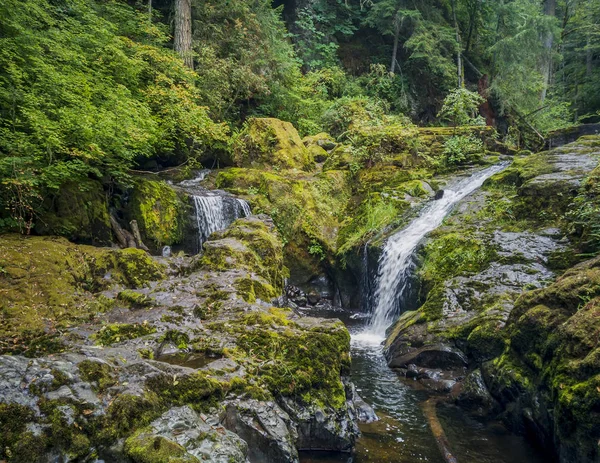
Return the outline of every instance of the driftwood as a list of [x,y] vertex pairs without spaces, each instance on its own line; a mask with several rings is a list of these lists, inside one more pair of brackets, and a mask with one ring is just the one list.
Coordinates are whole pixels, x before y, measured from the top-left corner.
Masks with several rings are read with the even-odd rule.
[[424,402],[422,405],[423,412],[428,422],[440,451],[446,463],[457,463],[457,459],[451,454],[449,443],[442,426],[437,416],[436,408],[439,398],[433,397]]
[[137,247],[147,252],[149,252],[149,248],[143,243],[137,222],[136,220],[132,220],[130,223],[130,227],[134,237]]
[[137,248],[136,241],[133,235],[128,231],[122,228],[112,213],[109,216],[112,229],[117,239],[119,245],[123,248]]

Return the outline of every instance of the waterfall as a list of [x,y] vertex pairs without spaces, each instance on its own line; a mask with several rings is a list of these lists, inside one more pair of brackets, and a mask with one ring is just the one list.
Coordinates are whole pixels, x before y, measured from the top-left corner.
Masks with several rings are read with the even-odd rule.
[[241,199],[223,195],[207,194],[201,195],[193,195],[192,198],[194,203],[196,220],[198,232],[198,251],[200,251],[204,242],[212,233],[225,229],[238,218],[245,217],[251,215],[251,210],[249,204],[245,201]]
[[405,291],[414,267],[413,255],[420,241],[429,233],[441,225],[442,221],[448,214],[456,203],[482,186],[485,180],[506,167],[504,163],[484,169],[461,181],[444,191],[443,198],[433,201],[423,208],[419,216],[406,227],[389,238],[385,245],[379,264],[378,274],[374,296],[374,309],[370,323],[363,332],[356,336],[357,340],[373,343],[379,343],[385,339],[386,330],[394,321],[402,309],[399,305],[399,299]]

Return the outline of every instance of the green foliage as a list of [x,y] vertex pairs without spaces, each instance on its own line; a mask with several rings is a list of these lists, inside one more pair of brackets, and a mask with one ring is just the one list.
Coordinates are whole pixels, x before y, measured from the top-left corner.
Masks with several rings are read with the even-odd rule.
[[442,120],[446,120],[451,122],[453,126],[478,125],[484,125],[484,121],[477,116],[479,106],[485,101],[479,94],[470,91],[464,88],[458,88],[448,94],[444,100],[442,108],[438,114],[438,118]]
[[[195,67],[199,77],[196,81],[203,102],[210,106],[211,113],[220,119],[240,120],[241,112],[247,113],[250,105],[251,111],[265,100],[270,99],[272,94],[294,86],[296,79],[300,78],[299,67],[292,47],[287,39],[287,33],[280,17],[281,10],[272,8],[271,0],[230,0],[226,2],[219,0],[210,0],[199,2],[195,2],[193,16]],[[259,115],[276,116],[276,114],[258,110]]]
[[474,135],[457,135],[448,138],[444,144],[443,157],[444,164],[448,166],[460,165],[478,160],[483,156],[484,150],[484,145],[480,138],[479,138]]
[[90,177],[100,179],[106,184],[129,185],[129,171],[141,159],[158,156],[175,161],[191,156],[224,140],[227,128],[211,121],[204,107],[200,106],[195,74],[185,68],[178,57],[163,46],[168,38],[163,28],[148,23],[147,18],[120,2],[87,2],[65,0],[59,9],[47,0],[33,0],[26,3],[10,0],[0,4],[0,175],[1,182],[0,205],[2,218],[12,217],[12,222],[4,220],[4,224],[28,230],[32,227],[43,196],[49,191],[57,191],[67,181],[76,182]]

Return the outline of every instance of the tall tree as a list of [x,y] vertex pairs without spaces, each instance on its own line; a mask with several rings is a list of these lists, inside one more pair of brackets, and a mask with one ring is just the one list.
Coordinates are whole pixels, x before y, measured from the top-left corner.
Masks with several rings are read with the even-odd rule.
[[175,0],[174,38],[174,48],[182,57],[186,66],[193,69],[194,66],[192,52],[192,17],[191,0]]
[[[553,62],[552,51],[554,40],[554,31],[551,28],[543,33],[543,41],[545,52],[542,58],[542,66],[543,86],[541,96],[541,102],[545,102],[553,68]],[[556,0],[545,0],[544,7],[544,14],[554,19],[556,15]]]

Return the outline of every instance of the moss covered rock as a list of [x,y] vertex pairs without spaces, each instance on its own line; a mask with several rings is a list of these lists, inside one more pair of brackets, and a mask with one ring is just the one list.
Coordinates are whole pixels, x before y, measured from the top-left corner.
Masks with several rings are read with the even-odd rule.
[[46,237],[25,237],[18,235],[2,235],[0,240],[0,317],[2,321],[0,331],[0,350],[18,351],[25,349],[35,356],[35,343],[31,340],[43,336],[44,332],[52,333],[56,328],[69,326],[78,320],[84,319],[97,311],[102,311],[110,307],[111,301],[95,293],[116,283],[131,287],[138,287],[152,280],[158,280],[164,277],[164,267],[152,260],[145,252],[135,249],[119,250],[72,244],[64,238]]
[[128,215],[130,219],[136,219],[143,237],[147,245],[157,248],[182,242],[184,227],[187,215],[187,208],[186,204],[174,189],[164,181],[138,179],[135,184],[128,208]]
[[111,225],[109,218],[107,197],[100,182],[91,180],[74,183],[68,183],[60,187],[57,193],[46,198],[40,214],[34,228],[36,232],[45,235],[56,235],[65,237],[73,241],[96,245],[106,245],[111,243],[112,239]]
[[546,288],[526,293],[519,299],[510,317],[507,328],[509,347],[500,358],[485,365],[484,372],[492,393],[501,403],[518,429],[532,432],[541,444],[554,448],[561,461],[594,462],[600,458],[600,450],[597,443],[600,437],[600,347],[597,342],[600,331],[600,262],[597,258],[579,265],[568,271],[553,284]]
[[284,169],[300,169],[311,170],[314,162],[296,130],[291,123],[272,118],[253,118],[248,121],[241,132],[233,140],[233,156],[236,167],[258,167]]

